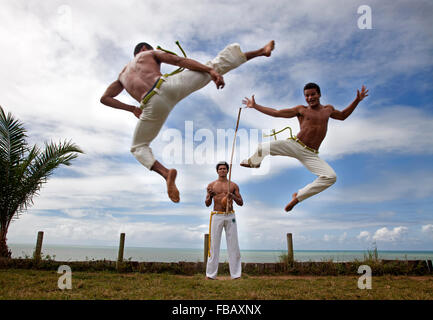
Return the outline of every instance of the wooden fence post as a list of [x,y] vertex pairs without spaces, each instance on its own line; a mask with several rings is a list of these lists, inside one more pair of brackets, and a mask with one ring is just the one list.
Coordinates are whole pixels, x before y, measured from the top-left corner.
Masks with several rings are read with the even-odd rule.
[[289,263],[293,263],[294,261],[293,244],[292,233],[287,233],[287,237],[288,253],[288,261]]
[[41,252],[42,248],[43,236],[44,232],[43,231],[39,231],[38,234],[36,246],[33,256],[34,260],[39,261],[41,258]]
[[120,262],[123,262],[124,249],[125,237],[125,233],[121,233],[120,235],[120,239],[118,255],[117,263],[116,267],[118,270]]
[[429,272],[433,274],[433,267],[432,260],[427,260],[427,264],[428,266]]
[[206,270],[207,260],[208,260],[209,244],[209,234],[205,234],[204,239],[204,270]]

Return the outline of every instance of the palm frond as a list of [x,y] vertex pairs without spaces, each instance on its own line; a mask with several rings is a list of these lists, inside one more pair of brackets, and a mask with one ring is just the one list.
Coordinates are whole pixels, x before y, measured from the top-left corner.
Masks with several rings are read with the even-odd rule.
[[[0,199],[0,205],[3,204],[3,208],[7,209],[7,212],[9,212],[9,216],[13,217],[17,206],[17,202],[22,198],[20,195],[22,192],[22,187],[27,177],[28,173],[28,169],[31,164],[37,157],[40,153],[40,148],[35,145],[29,152],[26,157],[21,160],[20,164],[15,166],[13,170],[14,174],[10,176],[8,184],[4,185],[8,187],[2,192]],[[16,212],[16,218],[18,218],[18,212]]]
[[33,197],[37,195],[42,186],[52,174],[55,169],[62,165],[70,166],[72,160],[76,158],[79,153],[84,153],[78,146],[69,141],[61,142],[57,144],[52,142],[46,143],[43,151],[36,146],[29,148],[26,141],[26,132],[22,123],[15,119],[10,113],[6,114],[0,105],[0,228],[2,236],[0,240],[0,256],[11,256],[7,248],[5,237],[10,223],[14,217],[17,218],[19,213],[27,208],[32,202]]
[[[19,185],[17,178],[17,174],[19,170],[19,165],[24,153],[27,149],[26,136],[26,132],[21,122],[15,119],[10,113],[6,114],[0,105],[0,207],[2,219],[10,217],[11,206],[15,193],[16,186]],[[2,225],[3,227],[5,223],[3,219]]]
[[71,142],[64,141],[57,144],[51,142],[45,144],[45,148],[43,152],[34,155],[34,159],[29,164],[27,160],[26,169],[23,174],[20,193],[19,191],[20,196],[15,204],[13,209],[17,211],[25,210],[32,202],[33,196],[37,195],[43,184],[47,182],[48,178],[52,175],[53,171],[61,165],[69,166],[72,160],[76,158],[78,153],[84,153],[79,147]]
[[2,107],[0,105],[0,162],[2,166],[8,164],[15,164],[20,161],[22,154],[26,151],[27,145],[26,140],[26,131],[23,126],[21,122],[17,120],[9,113],[6,115]]

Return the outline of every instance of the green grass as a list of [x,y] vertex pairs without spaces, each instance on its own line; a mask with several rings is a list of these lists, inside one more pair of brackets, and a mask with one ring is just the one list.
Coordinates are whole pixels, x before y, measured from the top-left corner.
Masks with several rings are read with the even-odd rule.
[[220,277],[218,281],[205,280],[202,274],[187,276],[162,273],[118,273],[109,271],[87,272],[80,271],[72,272],[72,290],[58,290],[57,283],[60,276],[56,271],[11,269],[2,269],[0,273],[0,299],[130,299],[163,300],[184,299],[200,300],[205,299],[214,300],[218,299],[263,300],[273,299],[277,300],[302,299],[376,299],[433,300],[433,276],[372,276],[372,290],[358,290],[358,276],[253,276],[245,274],[238,280],[230,280],[228,276]]

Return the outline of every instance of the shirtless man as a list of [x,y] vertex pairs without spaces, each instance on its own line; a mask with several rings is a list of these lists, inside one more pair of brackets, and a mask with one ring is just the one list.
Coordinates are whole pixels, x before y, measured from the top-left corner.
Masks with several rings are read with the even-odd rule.
[[357,90],[357,95],[353,102],[346,108],[342,111],[337,110],[331,105],[324,105],[320,104],[321,91],[318,85],[313,83],[307,83],[304,88],[304,95],[308,106],[300,105],[291,108],[278,110],[266,107],[256,104],[253,94],[251,99],[246,98],[242,102],[249,108],[253,108],[265,114],[275,117],[292,118],[297,116],[300,126],[300,131],[295,137],[284,140],[272,141],[261,145],[255,154],[248,159],[241,162],[241,166],[252,168],[257,168],[265,156],[269,154],[274,156],[279,155],[293,157],[299,160],[304,166],[318,177],[317,179],[292,195],[292,199],[285,208],[287,212],[293,209],[296,204],[324,190],[336,182],[336,175],[333,169],[323,160],[318,155],[318,150],[326,135],[329,118],[340,120],[345,120],[354,110],[361,101],[369,94],[363,85],[361,91]]
[[[166,180],[168,195],[173,202],[180,202],[179,192],[175,184],[177,172],[175,169],[168,169],[155,159],[149,145],[156,137],[173,107],[181,100],[193,92],[198,90],[206,85],[212,80],[216,85],[217,89],[223,88],[225,84],[222,75],[251,59],[260,56],[270,56],[274,46],[274,41],[270,41],[262,49],[243,53],[238,44],[231,44],[221,51],[215,58],[204,65],[192,59],[184,58],[159,50],[153,50],[153,47],[146,43],[139,43],[134,49],[134,59],[124,67],[117,80],[110,85],[100,99],[101,103],[111,107],[131,112],[139,119],[135,129],[131,151],[138,161],[147,168],[158,173]],[[162,75],[160,71],[161,63],[165,63],[181,67],[188,70],[172,75]],[[123,103],[114,98],[123,91],[124,88],[136,101],[140,103],[140,107]]]
[[[206,279],[215,279],[218,271],[220,246],[222,232],[223,228],[225,229],[230,272],[232,279],[238,279],[241,275],[241,264],[236,222],[236,218],[233,209],[233,199],[239,206],[243,206],[243,200],[239,192],[239,188],[236,183],[230,181],[230,186],[228,191],[228,181],[227,177],[229,166],[226,162],[219,162],[216,167],[218,179],[210,183],[207,188],[207,194],[205,203],[208,208],[212,203],[212,198],[214,201],[214,209],[211,213],[209,229],[209,237],[210,241],[209,250],[209,258],[207,262],[206,275]],[[227,197],[228,211],[226,215],[226,208],[223,204],[222,198]]]

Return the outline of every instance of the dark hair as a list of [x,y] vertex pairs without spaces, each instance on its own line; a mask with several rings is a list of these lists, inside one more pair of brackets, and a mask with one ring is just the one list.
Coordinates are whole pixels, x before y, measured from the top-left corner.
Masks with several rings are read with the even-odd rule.
[[229,170],[229,166],[227,162],[223,161],[221,161],[217,163],[216,168],[217,173],[218,171],[219,166],[224,165],[226,166],[227,170]]
[[134,57],[142,48],[144,46],[147,48],[145,49],[153,50],[153,47],[147,43],[145,42],[140,42],[142,43],[138,43],[135,47],[134,52]]
[[319,95],[321,94],[320,89],[320,88],[317,84],[313,83],[307,83],[304,87],[304,91],[308,89],[316,89]]

